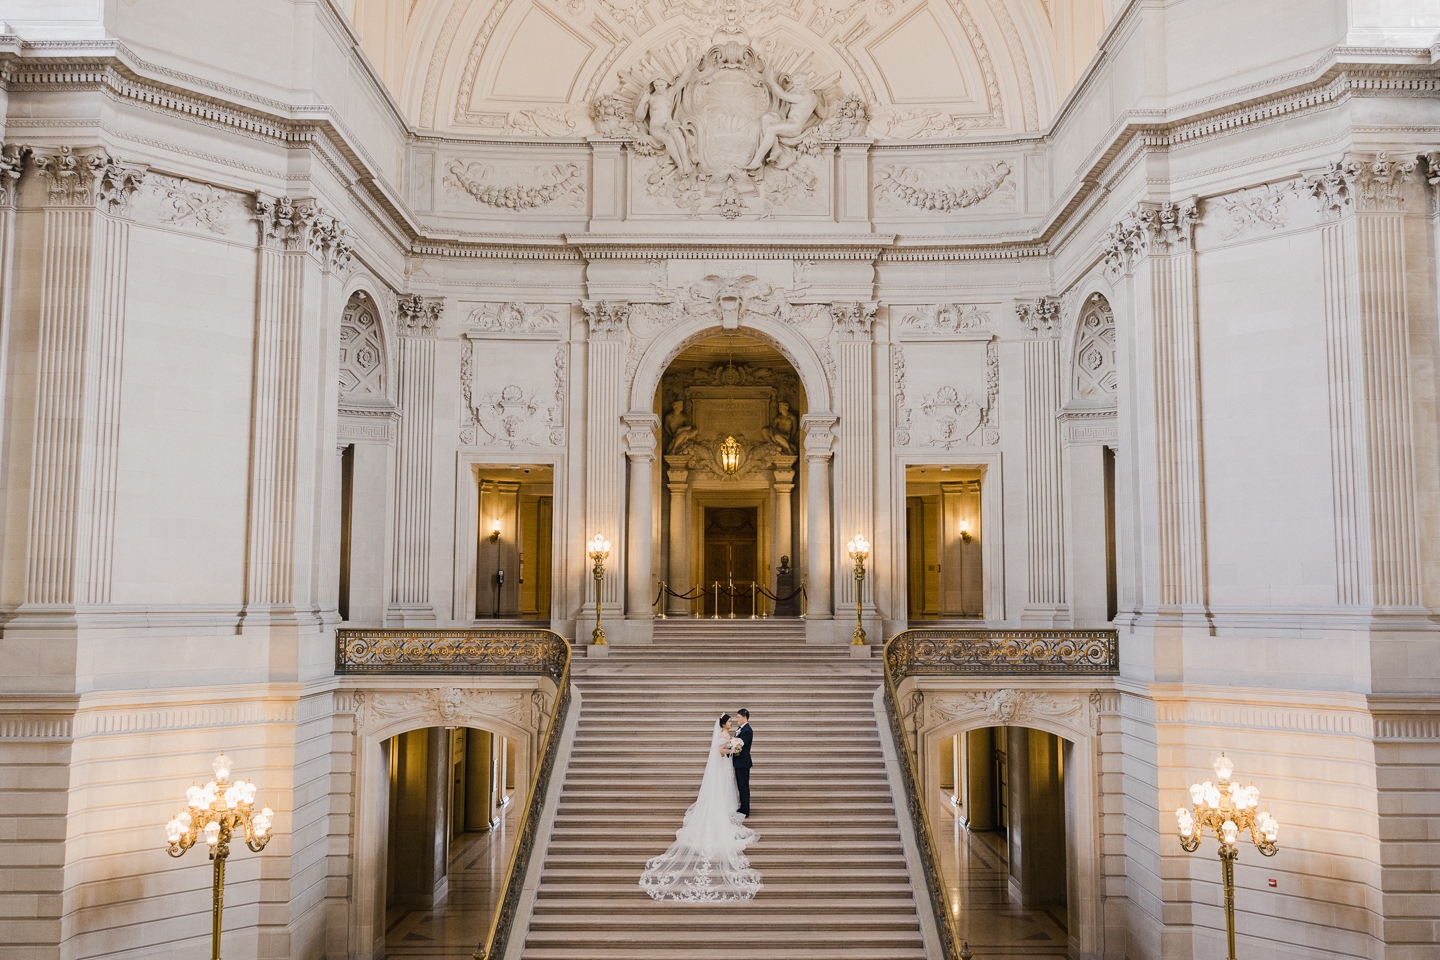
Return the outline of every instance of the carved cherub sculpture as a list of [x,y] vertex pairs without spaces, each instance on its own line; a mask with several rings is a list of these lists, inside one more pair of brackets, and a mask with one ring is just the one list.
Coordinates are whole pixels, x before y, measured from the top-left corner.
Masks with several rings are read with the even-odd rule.
[[689,174],[695,165],[690,153],[684,130],[675,117],[677,89],[668,78],[661,76],[652,80],[640,97],[635,108],[635,119],[645,126],[650,136],[664,145],[666,151],[682,176]]
[[684,411],[683,401],[676,400],[671,405],[671,412],[665,416],[665,427],[671,438],[667,451],[671,454],[678,454],[693,441],[698,432],[690,418]]
[[772,93],[780,102],[776,110],[768,112],[762,117],[760,143],[747,169],[756,170],[762,167],[769,154],[775,149],[780,138],[792,138],[801,136],[819,108],[819,95],[810,89],[808,74],[797,72],[790,77],[789,89],[767,75],[765,81]]
[[777,446],[784,455],[793,455],[794,451],[791,439],[794,435],[796,424],[796,419],[790,411],[789,404],[783,401],[778,404],[777,415],[769,426],[762,429],[762,437]]

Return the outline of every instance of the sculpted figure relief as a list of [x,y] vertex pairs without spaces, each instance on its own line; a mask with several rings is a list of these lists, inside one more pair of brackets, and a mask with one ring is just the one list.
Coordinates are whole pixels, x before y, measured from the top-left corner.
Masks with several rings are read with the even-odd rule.
[[684,411],[683,401],[676,400],[671,405],[671,410],[664,420],[666,432],[671,438],[667,450],[669,454],[679,454],[693,442],[698,432],[691,419]]
[[[636,104],[635,117],[637,122],[645,125],[651,137],[661,143],[681,174],[688,176],[696,165],[691,155],[682,124],[675,118],[676,104],[679,92],[667,77],[661,76],[651,81]],[[681,88],[692,72],[688,70],[681,78]]]
[[789,78],[789,90],[776,80],[767,75],[764,80],[777,102],[776,107],[764,115],[761,120],[761,141],[747,168],[753,170],[760,169],[778,145],[780,138],[799,138],[812,121],[819,107],[819,96],[809,88],[809,77],[804,72],[798,72]]
[[794,456],[794,448],[792,440],[797,422],[787,402],[781,401],[778,405],[778,413],[769,427],[764,428],[761,432],[764,439],[773,444],[786,456]]

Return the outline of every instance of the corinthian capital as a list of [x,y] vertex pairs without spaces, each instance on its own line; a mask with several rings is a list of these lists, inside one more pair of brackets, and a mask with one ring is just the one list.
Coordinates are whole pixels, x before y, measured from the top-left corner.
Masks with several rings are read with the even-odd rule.
[[1162,255],[1188,252],[1192,250],[1194,229],[1200,218],[1197,197],[1191,197],[1179,201],[1143,202],[1113,225],[1102,242],[1102,250],[1107,272],[1113,275],[1131,270],[1142,255]]
[[629,319],[631,307],[626,301],[596,301],[584,300],[581,305],[590,331],[590,339],[609,339],[623,335]]
[[878,307],[877,302],[836,302],[829,305],[831,316],[837,330],[844,336],[851,338],[866,338],[870,336]]
[[1414,160],[1394,160],[1385,152],[1380,152],[1371,160],[1358,163],[1355,183],[1361,211],[1398,211],[1404,202],[1403,184],[1409,182],[1418,165]]
[[114,216],[123,213],[128,204],[129,197],[145,178],[145,166],[120,163],[103,150],[88,154],[76,154],[69,146],[63,146],[53,153],[34,153],[33,160],[36,171],[46,185],[48,205],[94,206]]
[[1052,297],[1040,297],[1033,300],[1016,302],[1017,317],[1033,336],[1047,336],[1056,331],[1060,315],[1060,300]]
[[397,296],[396,306],[400,329],[403,334],[414,336],[433,336],[443,311],[445,301],[443,297],[425,297],[419,294],[410,294]]
[[11,145],[0,148],[0,207],[13,207],[19,180],[23,173],[26,163],[32,152],[28,146],[20,145]]

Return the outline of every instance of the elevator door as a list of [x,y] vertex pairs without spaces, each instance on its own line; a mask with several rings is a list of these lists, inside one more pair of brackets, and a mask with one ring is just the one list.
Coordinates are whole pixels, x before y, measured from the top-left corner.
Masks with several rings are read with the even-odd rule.
[[733,599],[733,611],[736,617],[752,615],[751,583],[757,579],[758,533],[757,508],[705,508],[704,523],[704,615],[709,616],[717,613],[715,583],[719,582],[718,612],[723,618],[732,612],[732,599],[725,594],[727,590],[741,594]]

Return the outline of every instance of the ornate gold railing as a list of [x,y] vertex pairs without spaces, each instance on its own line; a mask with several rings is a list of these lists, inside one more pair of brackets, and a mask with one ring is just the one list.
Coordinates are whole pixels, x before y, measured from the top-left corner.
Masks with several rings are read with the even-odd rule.
[[501,882],[496,908],[487,934],[471,955],[477,960],[495,960],[506,953],[543,809],[571,699],[570,675],[571,647],[564,637],[545,629],[382,630],[384,629],[337,629],[336,672],[343,675],[374,674],[543,675],[557,684],[553,706],[543,725],[528,797],[517,828],[517,836]]
[[923,628],[907,630],[895,635],[885,647],[887,670],[894,669],[900,679],[915,675],[1112,675],[1118,673],[1118,638],[1115,630],[1007,630]]
[[989,676],[1021,675],[1076,676],[1118,673],[1118,637],[1114,630],[1069,631],[1065,630],[1023,631],[939,628],[907,630],[893,636],[884,647],[885,672],[884,701],[904,784],[906,805],[916,837],[930,901],[945,960],[961,960],[966,956],[948,905],[938,848],[920,787],[918,746],[906,735],[897,687],[908,677],[922,675]]

